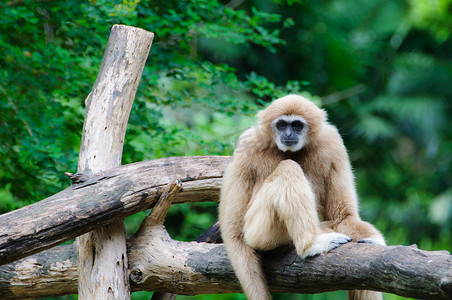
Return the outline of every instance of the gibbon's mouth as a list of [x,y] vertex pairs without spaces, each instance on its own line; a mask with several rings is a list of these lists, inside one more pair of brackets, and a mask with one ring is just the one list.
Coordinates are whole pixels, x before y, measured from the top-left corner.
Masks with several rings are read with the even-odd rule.
[[287,146],[292,146],[297,144],[298,143],[298,139],[285,139],[280,141],[282,142],[282,143]]

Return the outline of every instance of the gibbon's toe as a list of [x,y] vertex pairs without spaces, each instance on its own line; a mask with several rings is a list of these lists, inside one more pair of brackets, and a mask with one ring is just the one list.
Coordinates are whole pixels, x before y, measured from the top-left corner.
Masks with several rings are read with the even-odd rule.
[[305,251],[301,256],[302,258],[314,256],[323,253],[327,252],[338,247],[343,244],[350,242],[352,239],[346,235],[341,233],[334,232],[330,233],[323,233],[317,236],[312,246]]
[[384,240],[381,236],[371,236],[371,237],[358,240],[357,239],[357,243],[364,243],[377,245],[381,245],[385,246],[386,244]]

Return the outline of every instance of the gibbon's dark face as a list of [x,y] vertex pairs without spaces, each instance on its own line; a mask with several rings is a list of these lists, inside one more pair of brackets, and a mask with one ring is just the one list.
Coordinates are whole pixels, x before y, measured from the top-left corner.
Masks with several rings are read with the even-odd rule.
[[298,151],[302,149],[306,142],[306,133],[308,130],[308,126],[306,120],[300,116],[296,115],[284,115],[275,119],[272,123],[272,129],[275,135],[275,142],[279,149],[284,152],[289,151],[294,152]]

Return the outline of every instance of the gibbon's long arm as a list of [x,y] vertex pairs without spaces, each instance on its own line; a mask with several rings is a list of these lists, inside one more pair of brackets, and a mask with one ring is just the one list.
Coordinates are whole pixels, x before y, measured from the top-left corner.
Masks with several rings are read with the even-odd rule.
[[335,151],[334,155],[330,155],[330,166],[329,173],[326,178],[327,193],[324,202],[323,220],[332,223],[331,228],[336,231],[346,234],[356,241],[385,245],[384,239],[380,232],[371,224],[361,220],[358,211],[358,202],[354,178],[346,149],[336,129],[332,128],[335,134],[330,136],[337,136]]
[[[324,207],[322,214],[323,219],[328,226],[335,231],[343,233],[351,237],[354,241],[385,245],[384,237],[374,226],[360,219],[358,208],[358,200],[353,173],[347,152],[342,140],[336,128],[327,125],[329,139],[329,143],[334,143],[334,153],[329,153],[330,163],[329,171],[325,179],[326,183],[326,198],[323,203]],[[383,300],[382,294],[379,292],[364,290],[350,290],[348,293],[348,300]]]
[[246,212],[251,193],[247,188],[247,184],[242,174],[233,174],[233,170],[241,169],[234,166],[238,163],[238,157],[235,157],[226,170],[223,179],[223,186],[221,192],[221,197],[219,213],[219,218],[222,236],[229,258],[236,275],[242,284],[242,286],[249,299],[257,300],[270,298],[270,296],[265,276],[262,269],[260,258],[256,252],[244,242],[243,233],[244,216]]

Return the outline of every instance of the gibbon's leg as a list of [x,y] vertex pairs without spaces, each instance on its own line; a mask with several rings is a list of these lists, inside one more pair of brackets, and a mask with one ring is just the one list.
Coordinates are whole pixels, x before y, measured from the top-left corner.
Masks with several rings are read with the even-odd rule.
[[290,159],[282,161],[264,182],[261,188],[255,195],[245,216],[244,233],[245,242],[254,249],[268,250],[285,243],[290,239],[294,242],[298,254],[302,257],[313,256],[333,249],[352,240],[347,236],[338,232],[322,233],[316,207],[315,197],[310,184],[298,163]]
[[[244,239],[247,244],[254,249],[265,250],[270,250],[282,245],[289,243],[291,239],[285,225],[281,220],[276,211],[271,201],[266,201],[261,199],[261,193],[257,193],[257,195],[252,198],[252,202],[246,213],[244,220],[245,220],[244,229]],[[265,188],[265,182],[264,184],[264,190]]]
[[226,171],[224,176],[219,209],[219,218],[222,237],[230,262],[241,285],[249,300],[263,300],[270,299],[270,293],[266,281],[265,275],[261,266],[260,257],[255,250],[245,243],[243,237],[243,229],[244,217],[248,200],[251,196],[249,192],[249,185],[243,180],[235,172],[238,168],[233,161]]

